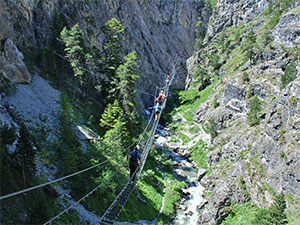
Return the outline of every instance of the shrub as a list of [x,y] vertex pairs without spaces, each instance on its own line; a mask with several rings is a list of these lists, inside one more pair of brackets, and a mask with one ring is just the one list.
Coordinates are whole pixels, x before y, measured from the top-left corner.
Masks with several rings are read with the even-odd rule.
[[246,83],[250,81],[249,74],[246,72],[244,72],[242,76],[242,82],[245,83]]
[[252,98],[250,102],[250,109],[248,113],[247,118],[249,125],[252,126],[258,124],[260,120],[258,113],[261,111],[261,100],[256,96]]
[[296,66],[294,61],[290,63],[287,67],[284,73],[281,77],[281,89],[285,88],[287,84],[295,80],[297,75],[297,71]]

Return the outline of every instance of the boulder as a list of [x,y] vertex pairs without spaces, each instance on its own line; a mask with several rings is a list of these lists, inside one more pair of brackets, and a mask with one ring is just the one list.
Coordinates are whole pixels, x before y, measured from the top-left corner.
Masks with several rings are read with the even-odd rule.
[[197,180],[200,181],[201,181],[201,180],[205,175],[207,171],[207,170],[203,168],[199,168],[198,171],[197,176]]
[[31,75],[27,69],[26,65],[23,61],[24,56],[23,55],[18,49],[15,45],[12,40],[8,38],[4,43],[3,47],[3,51],[0,56],[0,77],[1,75],[5,78],[14,83],[30,83],[31,81]]

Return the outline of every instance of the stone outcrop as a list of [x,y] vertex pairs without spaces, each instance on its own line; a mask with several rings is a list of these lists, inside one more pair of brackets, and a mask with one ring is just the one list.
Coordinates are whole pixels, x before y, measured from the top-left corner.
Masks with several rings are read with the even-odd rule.
[[[277,25],[269,32],[270,38],[269,45],[256,54],[256,63],[245,62],[236,70],[228,74],[225,67],[221,67],[220,72],[221,76],[225,75],[214,89],[212,94],[206,102],[201,104],[193,113],[194,121],[205,126],[210,120],[216,130],[217,135],[209,145],[212,150],[207,155],[207,163],[212,173],[201,178],[201,184],[211,193],[199,219],[199,223],[220,224],[229,213],[224,209],[231,203],[243,203],[250,201],[261,207],[269,207],[274,199],[274,193],[278,194],[282,192],[296,198],[300,196],[299,162],[300,158],[300,138],[299,134],[300,118],[300,100],[299,96],[300,78],[300,62],[293,48],[299,47],[300,17],[298,0],[281,16]],[[202,52],[210,52],[207,54],[218,54],[218,51],[213,52],[209,46],[216,43],[214,38],[216,34],[229,27],[248,23],[267,7],[267,1],[236,1],[218,0],[215,10],[216,15],[212,19],[207,38],[208,42],[205,48],[195,54],[188,60],[190,75],[197,64],[206,65],[202,57]],[[249,119],[250,104],[252,100],[251,96],[256,96],[260,101],[261,110],[257,115],[259,122],[250,126]],[[291,61],[295,63],[297,72],[296,79],[282,88],[281,79]],[[266,18],[262,17],[251,25],[258,31]],[[242,77],[244,72],[249,73],[249,80],[245,81]],[[218,99],[218,105],[213,106],[213,99]],[[227,60],[234,56],[228,55]]]
[[[124,54],[134,50],[138,53],[141,74],[137,82],[138,89],[142,91],[155,92],[155,85],[161,86],[164,82],[166,75],[170,73],[171,65],[176,58],[185,59],[192,54],[195,38],[195,25],[198,20],[198,14],[201,9],[201,4],[197,1],[186,1],[180,0],[170,1],[164,0],[142,1],[137,0],[129,1],[124,0],[94,1],[72,1],[62,0],[58,1],[48,0],[43,1],[35,0],[31,1],[25,0],[19,1],[5,1],[0,3],[0,24],[2,29],[0,31],[0,40],[4,40],[9,37],[20,47],[22,52],[27,51],[29,47],[35,47],[44,48],[45,45],[49,45],[52,39],[57,39],[53,35],[61,32],[55,27],[53,27],[53,22],[57,14],[61,15],[71,27],[77,22],[84,31],[86,41],[102,49],[105,36],[102,29],[107,21],[113,17],[115,17],[124,25],[126,33],[126,41],[123,48]],[[185,70],[181,66],[176,75],[177,82],[173,84],[173,87],[184,87]],[[141,106],[151,100],[149,96],[138,93],[138,101]]]
[[[2,47],[3,51],[0,56],[0,79],[4,78],[14,83],[29,83],[31,80],[31,75],[27,69],[26,65],[23,61],[24,56],[23,55],[18,49],[15,45],[12,40],[8,38],[4,42]],[[0,80],[0,84],[1,86],[1,82]]]
[[293,11],[286,14],[282,17],[272,33],[276,41],[280,43],[285,45],[287,47],[299,46],[300,44],[300,32],[299,34],[300,26],[300,6],[297,6]]
[[224,28],[232,26],[236,26],[250,22],[253,19],[258,15],[266,8],[268,4],[268,0],[256,0],[252,1],[244,0],[218,0],[214,10],[216,14],[211,20],[211,24],[208,28],[208,36],[211,38],[216,34],[223,30]]

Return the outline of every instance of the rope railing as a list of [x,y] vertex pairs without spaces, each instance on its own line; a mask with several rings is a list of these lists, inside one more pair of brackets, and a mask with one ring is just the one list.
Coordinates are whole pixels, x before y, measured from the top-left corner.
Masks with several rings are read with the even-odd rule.
[[[149,153],[158,124],[162,111],[162,110],[159,113],[158,118],[159,119],[155,120],[152,127],[148,138],[143,147],[144,150],[141,155],[141,163],[132,176],[124,186],[118,195],[114,200],[109,207],[102,216],[99,222],[100,225],[109,224],[113,224],[113,222],[119,215],[122,209],[125,205],[143,169]],[[166,98],[163,103],[162,108],[165,108],[166,103],[168,94],[169,88],[175,76],[176,69],[176,65],[174,62],[172,69],[170,83],[164,88],[160,88],[156,87],[156,91],[160,89],[165,89],[166,91]],[[148,120],[150,121],[154,118],[152,118]],[[152,116],[154,111],[153,109],[152,114]]]
[[99,185],[91,191],[76,202],[60,213],[56,215],[56,216],[49,220],[45,223],[42,225],[46,225],[49,224],[53,221],[58,218],[62,215],[67,212],[76,205],[78,204],[86,198],[93,193],[103,185],[110,179],[115,175],[122,169],[120,168],[123,168],[126,163],[123,163],[111,176],[107,178]]
[[[138,141],[136,141],[131,144],[119,154],[111,157],[108,159],[97,164],[81,170],[65,176],[54,180],[52,181],[46,182],[29,188],[25,189],[12,193],[1,196],[0,195],[0,200],[2,200],[15,196],[43,187],[69,178],[80,174],[90,170],[112,160],[113,159],[119,156],[123,153],[127,151],[131,148],[132,148],[134,144],[138,143],[138,145],[141,141],[145,132],[148,127],[150,123],[149,121],[146,127],[143,132]],[[120,137],[120,136],[121,135],[117,136]]]

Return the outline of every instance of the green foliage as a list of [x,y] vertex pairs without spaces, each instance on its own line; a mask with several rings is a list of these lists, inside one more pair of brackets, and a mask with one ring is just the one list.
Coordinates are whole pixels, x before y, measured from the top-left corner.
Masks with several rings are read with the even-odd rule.
[[278,23],[280,19],[281,13],[281,11],[280,10],[276,10],[273,14],[266,26],[268,29],[273,29]]
[[285,212],[286,208],[286,204],[285,197],[283,193],[280,194],[276,196],[275,195],[275,200],[273,204],[268,208],[270,209],[260,209],[257,214],[255,220],[254,218],[252,224],[261,225],[278,225],[287,224],[287,216]]
[[246,97],[248,99],[250,99],[253,95],[253,88],[251,84],[248,86],[248,91]]
[[250,61],[252,60],[255,53],[255,50],[256,36],[252,28],[248,33],[246,39],[243,43],[243,50],[246,54],[247,56],[250,60]]
[[137,102],[135,92],[135,80],[139,77],[137,74],[138,66],[136,60],[136,52],[134,51],[124,57],[125,63],[121,64],[116,71],[116,75],[113,81],[111,82],[112,88],[109,92],[115,96],[121,104],[124,114],[125,118],[128,122],[129,126],[132,131],[137,131],[138,123],[138,113]]
[[191,152],[192,150],[191,159],[201,168],[208,168],[208,166],[206,162],[206,157],[208,152],[208,148],[206,146],[205,142],[200,139],[195,145],[190,148]]
[[192,113],[195,109],[199,107],[200,104],[206,101],[211,94],[217,82],[218,81],[215,81],[204,89],[205,90],[197,91],[197,89],[187,89],[189,90],[179,92],[178,94],[180,101],[177,108],[178,112],[182,114],[185,119],[189,121],[193,121],[193,117]]
[[214,119],[210,119],[202,125],[205,125],[203,126],[202,126],[205,132],[211,135],[212,139],[213,139],[217,136],[217,132],[215,124],[213,120]]
[[179,99],[181,103],[182,104],[194,102],[199,96],[200,98],[200,92],[195,88],[191,88],[193,89],[189,89],[185,91],[182,91],[178,93]]
[[244,72],[242,76],[242,82],[244,83],[248,83],[250,81],[249,74],[246,72]]
[[[91,58],[92,57],[85,46],[83,38],[83,33],[78,24],[75,24],[69,31],[65,26],[64,28],[61,32],[60,37],[61,39],[64,43],[66,47],[65,50],[67,52],[66,56],[69,61],[72,68],[74,72],[74,76],[77,78],[75,81],[78,79],[81,85],[87,85],[87,81],[88,71],[86,66]],[[74,87],[73,98],[75,97],[76,89],[76,83]]]
[[7,125],[5,123],[3,127],[0,127],[0,145],[2,148],[2,145],[11,145],[15,141],[17,137],[16,132],[16,127],[10,127]]
[[104,129],[108,130],[115,127],[116,123],[120,120],[121,121],[123,120],[124,122],[124,114],[122,109],[119,104],[117,100],[115,100],[113,104],[108,104],[101,116],[100,122],[100,126],[106,128]]
[[83,76],[86,72],[86,68],[84,66],[86,59],[86,53],[84,47],[83,33],[78,24],[75,24],[69,31],[65,26],[61,32],[60,36],[62,41],[63,41],[66,46],[65,50],[67,53],[66,57],[70,60],[71,65],[74,71],[74,75],[75,77],[79,76]]
[[180,133],[177,135],[178,137],[182,142],[182,144],[186,144],[187,142],[191,141],[191,138],[190,138],[186,135],[184,133]]
[[203,43],[202,39],[198,38],[197,38],[194,45],[194,52],[196,52],[201,48]]
[[17,146],[17,150],[14,154],[18,164],[18,168],[22,171],[23,181],[24,186],[26,185],[27,179],[28,177],[32,177],[33,176],[36,169],[35,162],[35,156],[36,152],[33,148],[33,146],[31,138],[29,133],[24,123],[21,123],[20,132],[20,136],[17,143],[16,148]]
[[192,134],[198,134],[200,130],[201,129],[197,126],[193,126],[189,128],[189,132]]
[[214,109],[218,107],[220,104],[218,101],[218,97],[216,96],[215,96],[212,102],[212,106]]
[[296,107],[297,107],[298,102],[300,102],[300,98],[295,96],[292,96],[290,99],[291,104]]
[[110,71],[114,72],[118,67],[121,63],[121,57],[122,41],[125,40],[124,35],[124,28],[122,24],[115,18],[110,19],[105,25],[103,29],[103,31],[106,37],[104,44],[104,49],[106,54],[104,59],[107,65],[106,66],[107,70]]
[[250,202],[248,202],[246,203],[241,205],[237,204],[232,204],[230,207],[226,208],[230,212],[228,216],[226,218],[221,224],[222,225],[254,225],[252,222],[252,221],[256,216],[257,212],[259,211],[259,207],[254,204]]
[[259,113],[262,109],[261,107],[262,101],[256,96],[254,96],[250,101],[250,109],[247,115],[247,120],[250,126],[252,126],[258,124],[260,122]]
[[196,67],[193,72],[193,75],[192,75],[195,80],[193,83],[197,83],[197,86],[202,88],[203,89],[209,84],[210,78],[207,68],[204,66],[202,66],[198,64],[197,63]]
[[59,114],[60,113],[59,121],[61,126],[60,128],[58,140],[55,144],[55,148],[56,152],[55,156],[57,165],[61,170],[64,174],[68,174],[72,172],[77,171],[78,167],[82,162],[80,159],[81,153],[80,148],[80,144],[77,137],[76,132],[76,125],[79,119],[78,116],[70,103],[68,96],[64,93],[61,94]]
[[286,85],[295,80],[297,75],[297,71],[296,66],[294,61],[290,63],[287,67],[284,73],[281,77],[281,87],[280,85],[281,89],[282,89],[286,87]]

